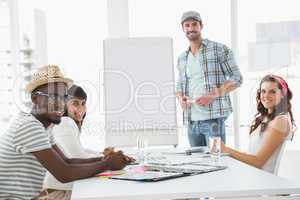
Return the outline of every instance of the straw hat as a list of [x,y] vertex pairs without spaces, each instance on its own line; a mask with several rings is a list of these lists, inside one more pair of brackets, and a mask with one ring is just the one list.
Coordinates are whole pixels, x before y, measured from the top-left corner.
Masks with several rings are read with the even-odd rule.
[[67,78],[64,77],[60,70],[58,66],[54,65],[48,65],[40,68],[38,70],[33,76],[31,81],[30,82],[26,87],[26,91],[30,93],[35,89],[40,86],[48,83],[61,82],[66,83],[69,89],[73,83],[73,82],[71,79]]

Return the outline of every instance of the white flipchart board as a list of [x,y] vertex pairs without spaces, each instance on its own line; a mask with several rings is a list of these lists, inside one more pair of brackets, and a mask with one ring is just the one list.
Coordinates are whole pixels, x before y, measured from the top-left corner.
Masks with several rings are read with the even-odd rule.
[[105,123],[106,137],[105,142],[106,146],[135,146],[137,135],[142,136],[147,138],[149,145],[177,145],[178,141],[176,111],[176,103],[174,81],[173,50],[171,38],[163,37],[157,38],[112,38],[104,40],[104,74],[105,116]]

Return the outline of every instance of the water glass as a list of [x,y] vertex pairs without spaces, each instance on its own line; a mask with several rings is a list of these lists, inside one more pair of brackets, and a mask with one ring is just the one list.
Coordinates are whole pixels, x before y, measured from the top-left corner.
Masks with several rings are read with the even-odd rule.
[[137,159],[138,163],[142,164],[146,164],[147,162],[147,153],[148,141],[147,137],[143,136],[138,136],[137,139],[137,144],[136,142],[137,148]]
[[211,158],[214,162],[218,162],[220,160],[221,150],[221,137],[217,136],[212,136],[210,137],[209,138],[209,148],[211,156]]

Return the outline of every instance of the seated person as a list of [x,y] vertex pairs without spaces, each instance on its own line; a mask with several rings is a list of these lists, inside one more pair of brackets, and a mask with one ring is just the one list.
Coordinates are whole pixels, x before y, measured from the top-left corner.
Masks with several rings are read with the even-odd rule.
[[221,143],[221,151],[225,153],[229,153],[232,157],[255,167],[262,169],[271,173],[277,174],[279,164],[282,152],[283,152],[286,140],[291,140],[294,132],[294,118],[291,110],[292,106],[291,105],[292,93],[289,88],[288,85],[284,79],[275,75],[266,75],[261,81],[256,95],[257,107],[257,113],[253,122],[250,128],[250,138],[249,153],[244,153],[230,148]]
[[0,134],[0,199],[13,199],[30,200],[38,197],[41,191],[45,174],[47,169],[59,182],[65,183],[94,176],[94,175],[107,170],[118,170],[123,168],[131,161],[121,152],[113,152],[103,157],[99,157],[83,159],[68,159],[56,144],[51,132],[53,124],[59,124],[64,111],[65,103],[68,97],[67,92],[68,87],[73,81],[64,77],[57,66],[50,65],[41,68],[34,74],[31,82],[27,85],[26,89],[31,95],[33,106],[30,113],[21,112],[15,120],[13,120],[6,132]]
[[[89,158],[99,156],[101,152],[95,152],[91,150],[85,148],[81,145],[80,138],[81,130],[86,113],[87,108],[86,107],[87,95],[85,91],[80,87],[74,84],[68,91],[69,98],[66,105],[62,119],[60,124],[54,126],[52,132],[57,145],[65,155],[68,158]],[[70,196],[72,188],[72,183],[62,183],[57,180],[51,173],[47,172],[44,182],[43,188],[45,188],[43,191],[44,195],[49,199],[58,199],[58,196],[66,195]],[[105,155],[113,151],[113,148],[105,148]]]

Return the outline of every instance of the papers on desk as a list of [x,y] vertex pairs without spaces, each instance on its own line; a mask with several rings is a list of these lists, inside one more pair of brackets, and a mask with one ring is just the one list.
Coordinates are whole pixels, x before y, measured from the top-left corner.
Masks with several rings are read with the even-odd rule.
[[203,164],[199,164],[197,165],[193,165],[171,166],[148,165],[143,166],[143,170],[140,170],[141,166],[135,168],[127,169],[126,173],[119,175],[115,175],[108,178],[114,179],[123,180],[135,181],[152,182],[153,182],[175,178],[183,177],[187,176],[201,174],[225,169],[228,168],[224,166],[210,165]]
[[[151,153],[147,158],[147,162],[148,164],[159,165],[167,165],[178,166],[186,164],[202,163],[206,164],[204,163],[211,162],[207,159],[211,157],[210,153],[198,153],[196,154],[189,155],[183,156],[178,156],[178,154],[168,154],[167,156],[161,157],[163,156],[158,157],[159,159],[154,155],[152,157]],[[230,154],[221,153],[221,156],[227,156]]]
[[[207,157],[210,155],[210,152],[207,146],[201,146],[197,147],[183,148],[177,148],[165,150],[164,150],[160,153],[167,155],[177,154],[180,155],[191,155],[195,153],[197,153],[197,155]],[[221,156],[228,156],[231,154],[227,153],[221,153]]]
[[106,171],[96,175],[97,176],[101,178],[106,178],[122,180],[137,181],[149,182],[153,182],[170,179],[172,178],[176,178],[191,175],[181,172],[165,172],[161,170],[159,171],[155,170],[151,170],[144,166],[137,166],[133,167],[131,166],[127,166],[125,170],[111,171]]
[[173,154],[190,155],[193,153],[205,153],[209,152],[208,148],[205,146],[201,147],[197,147],[183,148],[185,149],[181,148],[178,148],[165,150],[160,153],[164,154],[169,154],[169,155]]
[[227,168],[226,166],[214,165],[199,163],[195,163],[191,164],[186,164],[178,166],[170,165],[146,165],[145,167],[149,170],[158,171],[171,172],[178,173],[195,174],[199,174],[216,171],[222,170]]
[[123,174],[111,176],[108,178],[113,179],[133,181],[154,182],[164,180],[175,178],[183,177],[187,176],[200,174],[205,173],[222,170],[228,168],[225,166],[214,165],[202,164],[188,164],[179,166],[174,166],[150,165],[131,167],[127,168],[125,173]]
[[[148,152],[145,161],[145,165],[132,166],[127,166],[125,170],[117,171],[110,171],[99,174],[98,176],[103,177],[107,177],[113,179],[127,180],[140,181],[157,181],[164,180],[172,178],[176,178],[184,176],[193,175],[211,172],[225,169],[228,167],[218,165],[218,163],[213,163],[208,159],[210,156],[209,152],[207,151],[207,147],[194,147],[196,148],[184,149],[175,149],[165,150],[158,152]],[[191,154],[186,154],[187,150],[194,152]]]
[[178,166],[186,164],[199,163],[203,162],[204,161],[203,157],[195,156],[194,155],[190,156],[186,156],[182,157],[174,156],[169,155],[168,157],[165,157],[165,159],[153,159],[151,158],[147,160],[147,164],[156,165],[165,165]]
[[117,175],[120,175],[126,173],[126,172],[127,171],[123,170],[109,171],[111,170],[100,173],[95,176],[100,177],[109,177]]

